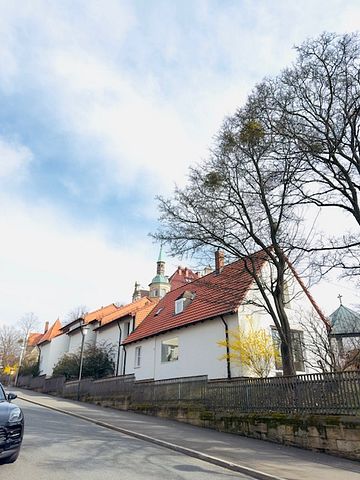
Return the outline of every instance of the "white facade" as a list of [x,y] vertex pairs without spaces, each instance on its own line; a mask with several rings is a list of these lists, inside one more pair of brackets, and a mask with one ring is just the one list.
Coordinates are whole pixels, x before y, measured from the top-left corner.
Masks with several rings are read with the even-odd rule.
[[[227,378],[227,361],[218,359],[226,353],[225,347],[220,347],[217,342],[225,339],[225,327],[221,318],[218,317],[183,327],[126,345],[126,374],[135,374],[137,380],[150,379],[157,380],[190,376],[207,375],[209,379],[222,378]],[[255,329],[264,329],[271,335],[275,328],[274,322],[265,309],[255,305],[261,300],[256,289],[252,289],[248,293],[245,301],[236,314],[227,315],[223,317],[227,324],[229,330],[235,330],[239,326],[246,331],[250,327],[250,321]],[[302,327],[299,321],[314,312],[314,307],[295,277],[289,279],[288,286],[288,302],[286,310],[291,328],[295,333],[303,337]],[[174,345],[177,344],[177,359],[167,362],[162,356],[162,344],[170,342]],[[231,377],[253,375],[246,367],[237,365],[232,360],[230,363]],[[304,361],[301,366],[297,373],[313,373],[317,370],[307,366],[308,362]],[[274,376],[282,373],[281,366],[277,369],[275,363],[269,375]],[[303,350],[304,360],[312,353]]]
[[115,374],[120,375],[124,373],[123,368],[125,355],[122,345],[119,349],[119,343],[125,340],[132,330],[133,320],[131,316],[127,316],[117,321],[114,321],[96,330],[96,346],[105,346],[110,349],[115,368]]
[[54,338],[49,342],[43,344],[39,346],[40,350],[40,356],[39,363],[40,375],[52,376],[53,369],[58,362],[61,357],[68,351],[69,343],[69,338],[65,333]]
[[[226,361],[220,361],[219,357],[225,353],[225,349],[217,345],[218,341],[223,339],[225,334],[225,327],[220,317],[208,321],[172,331],[131,344],[126,346],[126,374],[134,373],[137,380],[153,378],[154,379],[162,379],[191,376],[207,375],[211,378],[227,378],[227,366]],[[162,361],[162,343],[174,338],[178,338],[178,360],[172,361]],[[233,315],[224,319],[230,328],[234,328],[237,324],[237,315]],[[135,368],[135,350],[141,346],[140,361],[140,366]],[[235,365],[232,369],[232,376],[240,375]]]

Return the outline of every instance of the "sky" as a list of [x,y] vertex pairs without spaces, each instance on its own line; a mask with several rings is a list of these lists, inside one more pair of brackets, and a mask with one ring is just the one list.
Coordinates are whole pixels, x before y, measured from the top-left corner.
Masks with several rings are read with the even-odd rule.
[[[175,184],[184,185],[188,167],[207,157],[214,138],[225,116],[233,113],[244,101],[254,85],[266,75],[275,75],[295,59],[293,46],[324,31],[353,32],[360,26],[360,3],[356,0],[233,0],[61,0],[54,2],[39,0],[0,0],[0,323],[15,324],[26,312],[34,312],[42,322],[62,319],[78,305],[86,305],[90,311],[113,302],[130,303],[135,280],[146,287],[154,275],[159,248],[148,235],[156,229],[158,216],[156,195],[170,196]],[[342,294],[344,304],[360,304],[359,294],[353,285],[332,279],[313,289],[314,296],[327,314],[338,306],[337,294]],[[167,257],[167,274],[173,273],[180,260]]]

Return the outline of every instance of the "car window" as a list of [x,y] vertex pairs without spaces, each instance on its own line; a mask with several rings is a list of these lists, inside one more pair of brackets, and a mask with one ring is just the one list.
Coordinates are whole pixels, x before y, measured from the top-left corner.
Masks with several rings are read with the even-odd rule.
[[0,386],[0,401],[2,401],[6,399],[4,390],[3,389],[1,385]]

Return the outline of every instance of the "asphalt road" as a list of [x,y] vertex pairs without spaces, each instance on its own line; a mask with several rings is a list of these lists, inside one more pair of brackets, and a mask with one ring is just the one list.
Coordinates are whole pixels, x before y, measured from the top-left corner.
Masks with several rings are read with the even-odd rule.
[[23,444],[19,459],[13,464],[0,466],[1,478],[8,480],[112,480],[118,479],[125,480],[159,479],[174,480],[204,480],[209,478],[213,480],[250,479],[246,476],[198,460],[114,431],[35,405],[16,399],[16,403],[24,410],[26,424]]

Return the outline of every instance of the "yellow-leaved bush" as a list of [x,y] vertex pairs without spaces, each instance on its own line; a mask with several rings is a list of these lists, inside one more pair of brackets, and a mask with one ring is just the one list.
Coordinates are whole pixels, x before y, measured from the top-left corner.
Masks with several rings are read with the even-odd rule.
[[240,328],[228,331],[228,339],[218,341],[217,344],[222,347],[228,347],[229,353],[226,353],[219,358],[221,360],[229,360],[237,365],[246,366],[255,375],[262,378],[268,376],[275,362],[280,359],[280,354],[275,346],[271,335],[264,328],[254,328],[253,322],[249,320],[249,327],[246,329]]

